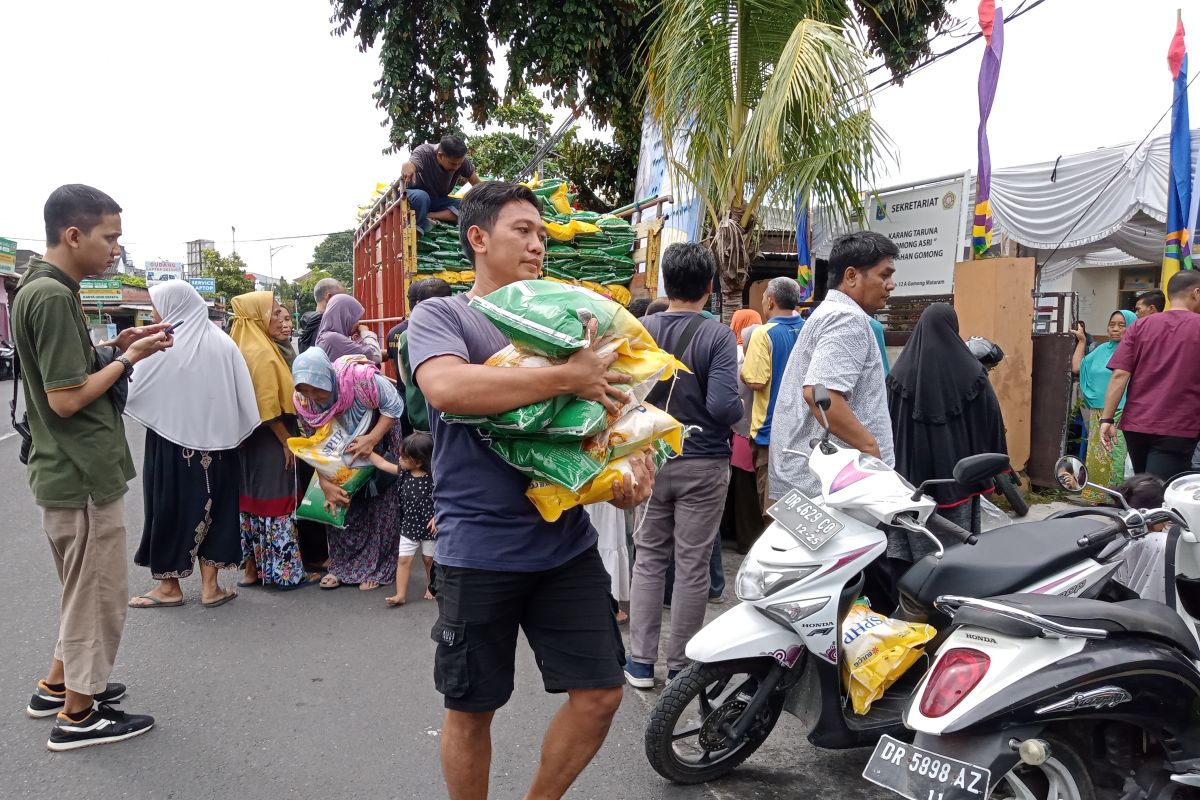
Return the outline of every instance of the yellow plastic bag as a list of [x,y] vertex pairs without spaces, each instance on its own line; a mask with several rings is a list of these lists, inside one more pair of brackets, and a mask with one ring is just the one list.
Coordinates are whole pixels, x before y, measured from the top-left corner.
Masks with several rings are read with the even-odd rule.
[[653,457],[656,469],[662,465],[671,454],[672,445],[660,439],[638,453],[633,453],[609,462],[595,478],[578,492],[574,492],[552,483],[533,481],[525,493],[546,521],[554,522],[566,511],[573,507],[611,501],[613,497],[613,486],[619,481],[623,481],[626,475],[632,475],[631,458],[648,451]]
[[601,232],[599,227],[585,221],[573,219],[570,223],[565,224],[549,221],[545,222],[548,234],[551,239],[562,242],[572,242],[577,234],[593,234]]
[[308,463],[325,478],[339,485],[343,485],[360,469],[374,470],[369,461],[345,455],[345,449],[353,439],[366,433],[371,425],[371,415],[366,414],[353,431],[342,425],[336,417],[320,427],[309,437],[292,437],[288,439],[288,447],[297,457]]
[[853,606],[842,623],[843,661],[842,675],[849,692],[855,714],[866,714],[874,702],[919,659],[923,651],[923,645],[936,635],[936,631],[931,625],[893,620],[870,609],[868,600],[860,597]]
[[570,215],[573,209],[568,198],[567,184],[564,182],[550,195],[550,202],[556,212],[563,215]]

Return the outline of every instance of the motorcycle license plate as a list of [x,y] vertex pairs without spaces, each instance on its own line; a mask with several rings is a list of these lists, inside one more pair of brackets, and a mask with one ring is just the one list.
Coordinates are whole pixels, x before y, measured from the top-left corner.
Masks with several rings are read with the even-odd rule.
[[909,800],[985,800],[990,782],[990,770],[951,758],[884,736],[877,745],[863,773],[865,779],[879,786],[893,791]]
[[787,530],[802,544],[814,551],[818,549],[843,529],[844,525],[829,515],[815,503],[797,490],[791,490],[784,497],[769,508],[766,512]]

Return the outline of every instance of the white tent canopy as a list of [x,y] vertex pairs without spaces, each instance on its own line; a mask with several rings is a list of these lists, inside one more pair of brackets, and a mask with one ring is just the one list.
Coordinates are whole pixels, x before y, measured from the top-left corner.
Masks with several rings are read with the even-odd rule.
[[[1164,246],[1169,165],[1169,134],[1154,138],[1140,147],[1129,144],[1061,157],[1051,161],[993,170],[991,196],[995,232],[1029,249],[1042,267],[1042,280],[1052,282],[1069,274],[1076,266],[1118,266],[1160,263]],[[813,214],[812,249],[817,256],[827,257],[833,238],[850,227],[835,223],[819,208]],[[1193,164],[1200,158],[1200,129],[1192,131]],[[970,203],[974,207],[974,185]]]

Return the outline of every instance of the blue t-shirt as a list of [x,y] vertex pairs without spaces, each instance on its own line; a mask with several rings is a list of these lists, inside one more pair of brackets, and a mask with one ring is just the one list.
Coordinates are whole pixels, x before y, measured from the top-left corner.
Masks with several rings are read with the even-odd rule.
[[[554,569],[595,545],[598,536],[582,506],[571,509],[553,523],[545,521],[525,495],[530,479],[489,450],[475,427],[443,422],[440,411],[429,404],[430,422],[434,445],[432,469],[437,530],[436,562],[443,565],[508,572],[530,572]],[[420,383],[422,365],[431,358],[448,355],[457,356],[472,364],[480,364],[510,343],[482,313],[469,307],[467,294],[447,298],[431,298],[415,307],[408,330],[409,353],[415,379]]]

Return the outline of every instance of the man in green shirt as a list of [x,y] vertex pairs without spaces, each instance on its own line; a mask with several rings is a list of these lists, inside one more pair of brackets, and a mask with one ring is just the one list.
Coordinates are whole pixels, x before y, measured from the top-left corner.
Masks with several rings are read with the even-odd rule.
[[11,323],[18,354],[32,444],[28,456],[28,477],[35,501],[43,510],[43,524],[63,587],[58,638],[50,670],[32,698],[26,712],[33,717],[57,716],[47,747],[56,752],[132,738],[150,729],[152,717],[126,714],[107,704],[124,695],[125,686],[108,683],[124,626],[128,589],[123,497],[135,473],[121,417],[107,392],[114,384],[128,379],[135,363],[172,346],[167,323],[126,330],[112,343],[122,352],[102,369],[90,340],[79,294],[81,279],[103,273],[120,253],[121,209],[106,193],[84,185],[65,185],[54,191],[44,206],[48,250],[44,259],[33,259],[18,288]]

